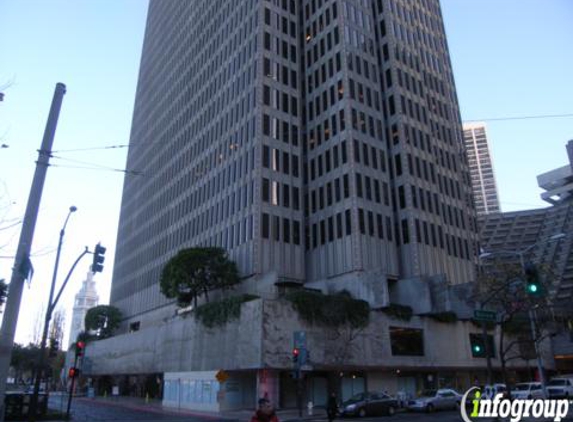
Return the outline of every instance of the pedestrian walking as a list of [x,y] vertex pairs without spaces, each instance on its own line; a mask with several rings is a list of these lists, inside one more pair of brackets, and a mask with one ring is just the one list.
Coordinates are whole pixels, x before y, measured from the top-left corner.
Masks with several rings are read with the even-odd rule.
[[271,403],[267,398],[261,398],[258,402],[258,408],[255,413],[251,418],[250,422],[280,422]]
[[338,406],[337,402],[336,395],[333,391],[329,397],[327,405],[327,415],[329,422],[332,422],[335,418],[337,414],[338,410]]

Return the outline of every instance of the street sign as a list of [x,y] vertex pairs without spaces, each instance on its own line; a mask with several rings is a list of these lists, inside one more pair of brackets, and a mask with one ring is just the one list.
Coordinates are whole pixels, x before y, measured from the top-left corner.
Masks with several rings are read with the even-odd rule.
[[219,383],[223,383],[229,378],[229,374],[222,370],[220,370],[216,373],[215,377]]
[[496,313],[492,311],[480,310],[474,310],[474,319],[478,321],[489,322],[495,322],[496,320]]

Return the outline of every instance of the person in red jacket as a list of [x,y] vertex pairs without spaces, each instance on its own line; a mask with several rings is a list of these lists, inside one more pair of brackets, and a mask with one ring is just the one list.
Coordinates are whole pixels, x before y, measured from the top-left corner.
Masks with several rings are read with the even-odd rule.
[[275,412],[273,407],[268,399],[264,398],[260,398],[258,402],[258,409],[252,417],[250,422],[280,422]]

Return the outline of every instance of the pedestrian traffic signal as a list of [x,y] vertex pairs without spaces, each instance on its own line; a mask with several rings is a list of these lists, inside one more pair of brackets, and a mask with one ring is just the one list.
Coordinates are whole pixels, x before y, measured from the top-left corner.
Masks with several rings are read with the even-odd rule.
[[51,338],[50,341],[49,352],[49,356],[51,357],[56,357],[59,349],[59,342],[57,339],[53,338]]
[[300,353],[300,349],[298,348],[293,348],[292,353],[292,362],[296,364],[298,364],[299,360]]
[[540,296],[543,292],[542,286],[539,279],[539,274],[537,269],[534,264],[527,264],[524,269],[525,274],[526,288],[526,294],[533,296]]
[[76,357],[81,357],[84,355],[85,347],[85,342],[81,341],[77,341],[75,347],[75,351]]
[[103,268],[103,263],[105,260],[105,256],[106,248],[102,246],[99,242],[95,247],[92,265],[92,272],[94,273],[98,272],[102,272]]

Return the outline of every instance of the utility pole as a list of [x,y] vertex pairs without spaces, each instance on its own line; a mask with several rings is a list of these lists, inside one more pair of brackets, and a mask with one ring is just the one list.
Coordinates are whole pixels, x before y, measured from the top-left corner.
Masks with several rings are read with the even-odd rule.
[[47,171],[59,115],[66,88],[64,84],[57,82],[37,162],[23,222],[18,246],[13,268],[0,335],[0,422],[4,421],[6,384],[17,323],[24,282],[28,276],[31,269],[30,254],[37,217]]

